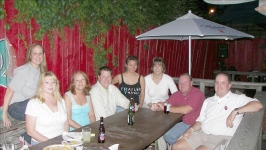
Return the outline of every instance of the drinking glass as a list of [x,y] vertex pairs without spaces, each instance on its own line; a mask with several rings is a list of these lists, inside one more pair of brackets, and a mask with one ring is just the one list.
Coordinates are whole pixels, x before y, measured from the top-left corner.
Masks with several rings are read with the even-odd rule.
[[166,114],[167,104],[169,103],[165,102],[164,105],[164,114]]
[[90,143],[91,133],[91,128],[89,127],[83,127],[82,130],[82,135],[83,143],[86,144]]
[[170,104],[168,102],[166,109],[166,113],[168,116],[170,109]]

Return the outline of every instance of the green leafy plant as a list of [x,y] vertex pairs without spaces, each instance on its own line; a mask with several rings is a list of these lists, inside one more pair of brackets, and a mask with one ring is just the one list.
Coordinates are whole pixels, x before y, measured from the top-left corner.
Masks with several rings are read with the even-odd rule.
[[17,36],[19,40],[22,40],[26,48],[30,47],[29,46],[28,43],[25,39],[25,36],[19,33],[18,32]]
[[107,64],[105,63],[108,63],[108,60],[106,59],[106,55],[111,53],[113,49],[112,50],[111,46],[107,49],[104,48],[105,39],[103,38],[101,38],[99,42],[97,43],[99,44],[92,44],[88,46],[94,49],[94,55],[93,59],[94,61],[94,65],[95,75],[97,75],[97,72],[99,68]]
[[1,3],[0,8],[0,19],[3,19],[5,16],[6,12],[4,8],[5,0],[0,0],[0,5]]
[[[131,34],[135,34],[137,30],[145,30],[152,26],[158,26],[173,20],[178,17],[185,14],[189,9],[196,13],[198,9],[198,0],[165,0],[167,1],[159,0],[15,0],[15,8],[19,11],[15,18],[15,22],[25,22],[29,24],[29,28],[31,29],[31,20],[34,19],[41,27],[34,33],[34,37],[38,40],[41,40],[46,33],[52,43],[53,31],[56,31],[61,38],[64,39],[64,27],[71,27],[78,26],[82,35],[82,39],[86,46],[94,49],[94,60],[96,68],[108,62],[106,55],[111,53],[112,49],[108,48],[105,50],[103,40],[97,43],[93,42],[96,37],[105,33],[113,26],[118,27],[125,25],[127,26],[128,30]],[[114,65],[116,65],[117,61],[113,61]],[[2,4],[5,0],[1,0]],[[0,9],[0,17],[1,15],[1,7]]]
[[0,5],[1,3],[0,8],[0,19],[6,18],[5,17],[6,12],[5,14],[4,4],[5,0],[0,0]]

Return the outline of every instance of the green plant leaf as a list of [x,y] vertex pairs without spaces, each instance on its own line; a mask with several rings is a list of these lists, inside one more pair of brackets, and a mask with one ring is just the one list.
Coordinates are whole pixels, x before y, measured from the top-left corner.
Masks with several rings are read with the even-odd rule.
[[[48,34],[51,45],[53,44],[52,31],[56,31],[63,40],[65,39],[64,31],[64,27],[70,27],[78,26],[82,37],[81,37],[86,46],[94,48],[94,54],[95,70],[110,61],[105,57],[112,52],[112,48],[104,48],[105,36],[99,36],[104,34],[114,26],[120,27],[121,26],[127,26],[128,30],[131,34],[135,34],[137,30],[146,30],[150,28],[150,26],[158,26],[173,20],[186,13],[189,9],[198,11],[198,0],[124,0],[16,0],[14,5],[18,12],[13,22],[26,22],[31,30],[31,20],[33,19],[41,26],[34,34],[35,39],[41,40],[45,34]],[[1,4],[0,11],[0,19],[5,17],[5,11],[3,7],[4,0],[0,0]],[[97,43],[91,42],[97,37],[102,37],[101,41]],[[115,59],[112,64],[116,64]],[[147,46],[146,49],[150,49]]]

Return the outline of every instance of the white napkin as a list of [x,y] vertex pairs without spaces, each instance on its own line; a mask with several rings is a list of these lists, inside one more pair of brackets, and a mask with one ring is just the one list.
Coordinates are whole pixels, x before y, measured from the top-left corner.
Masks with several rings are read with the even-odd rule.
[[83,146],[78,146],[77,145],[76,150],[82,150],[83,148]]
[[113,145],[107,148],[109,148],[109,150],[118,150],[118,148],[119,144],[115,144]]
[[82,138],[82,133],[80,132],[63,132],[62,134],[62,138],[65,140],[70,141],[77,140],[81,140]]

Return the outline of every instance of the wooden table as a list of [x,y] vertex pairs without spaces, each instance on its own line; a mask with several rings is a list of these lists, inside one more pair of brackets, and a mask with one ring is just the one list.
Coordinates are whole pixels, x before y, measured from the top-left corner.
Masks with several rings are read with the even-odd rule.
[[[89,150],[106,149],[110,146],[114,144],[119,144],[119,150],[141,150],[160,137],[173,126],[181,120],[183,115],[179,114],[169,113],[169,115],[165,115],[162,111],[154,112],[149,109],[145,108],[140,108],[135,114],[135,122],[132,126],[127,124],[127,115],[128,111],[126,110],[111,116],[104,118],[104,122],[106,137],[105,143],[98,143],[97,138],[98,131],[99,125],[99,121],[93,123],[87,126],[92,127],[92,133],[95,133],[95,137],[91,137],[91,142],[88,148],[83,148],[83,150]],[[54,138],[31,147],[30,146],[30,150],[42,150],[44,147],[55,144],[60,144],[62,140],[62,135]],[[80,132],[82,128],[75,130]]]

